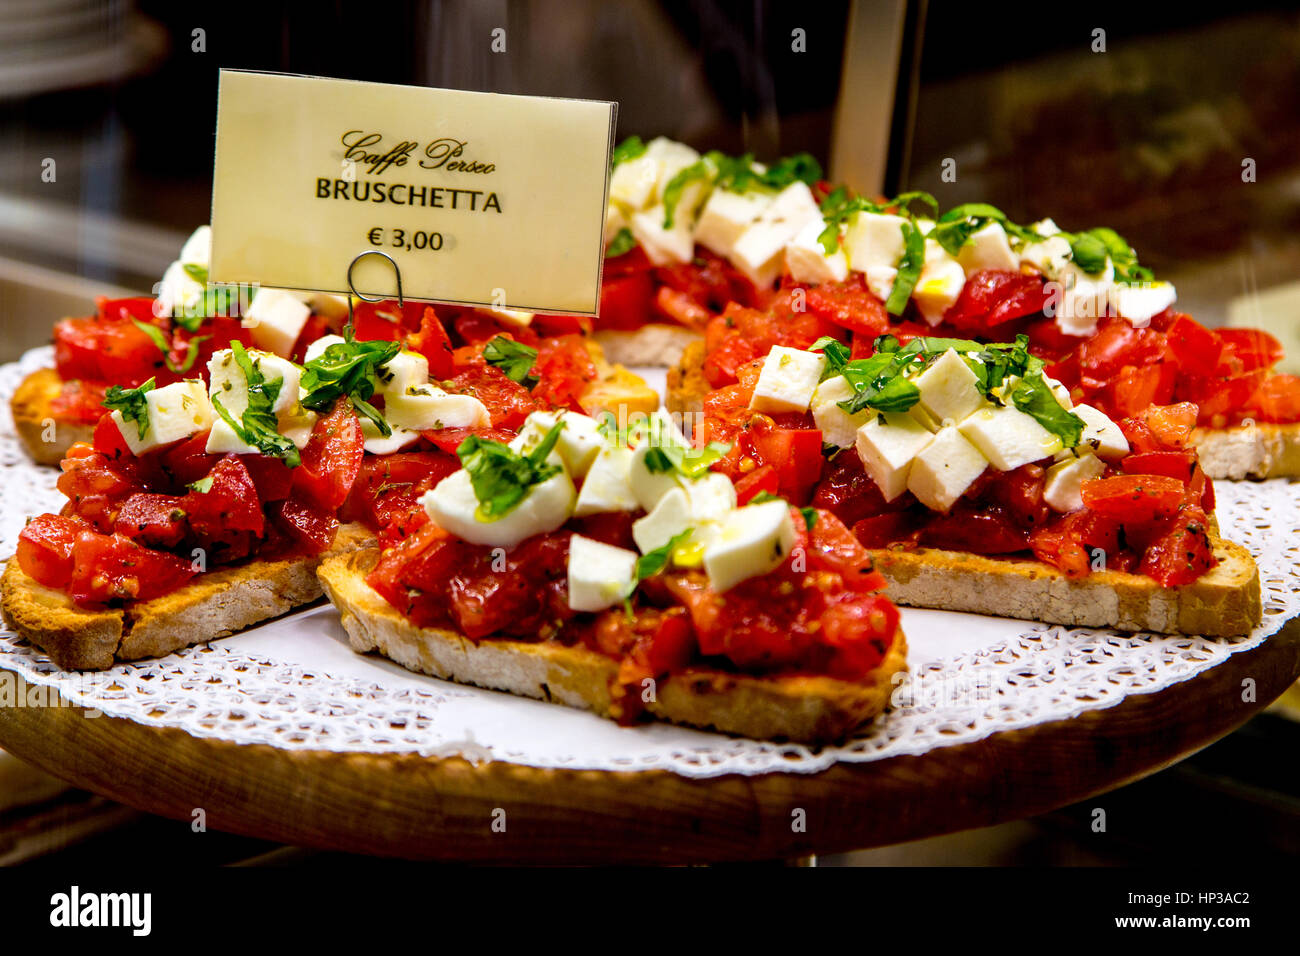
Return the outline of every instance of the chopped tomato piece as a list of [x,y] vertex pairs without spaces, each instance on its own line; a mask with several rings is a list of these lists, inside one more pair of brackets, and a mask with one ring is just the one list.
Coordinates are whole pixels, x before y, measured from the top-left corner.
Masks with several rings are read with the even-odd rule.
[[822,456],[822,434],[819,429],[766,427],[756,424],[751,433],[756,451],[763,464],[770,465],[777,470],[779,493],[795,504],[805,504],[821,476],[824,460]]
[[19,534],[16,551],[19,567],[28,575],[45,586],[62,589],[69,583],[73,569],[73,548],[79,534],[90,529],[89,525],[78,517],[45,514],[32,518]]
[[[182,486],[195,482],[207,475],[223,456],[207,453],[206,448],[209,432],[204,431],[161,451],[162,467],[172,478],[175,485]],[[262,456],[246,456],[252,458]]]
[[181,498],[170,495],[150,493],[138,493],[127,498],[117,513],[115,531],[151,548],[162,549],[173,548],[181,542],[186,532],[186,515],[183,509],[184,502]]
[[1218,370],[1219,375],[1232,376],[1271,368],[1283,358],[1284,350],[1280,342],[1269,333],[1256,329],[1218,328],[1213,331],[1223,346],[1223,352]]
[[425,357],[428,363],[429,375],[432,380],[440,380],[450,377],[453,373],[453,361],[451,340],[433,307],[428,307],[424,310],[419,330],[410,339],[410,347]]
[[227,455],[217,463],[199,487],[191,489],[182,499],[181,506],[188,516],[191,527],[197,535],[215,540],[224,540],[228,532],[248,532],[259,536],[264,532],[265,520],[255,486],[248,470],[237,455]]
[[50,401],[50,414],[56,421],[94,424],[105,414],[103,403],[107,385],[79,380],[71,380],[63,383],[59,393]]
[[853,533],[864,547],[878,549],[897,543],[913,546],[919,541],[920,531],[916,526],[918,520],[907,512],[889,512],[860,519],[853,524]]
[[598,324],[600,328],[615,330],[634,330],[650,321],[655,292],[654,284],[648,272],[642,271],[618,276],[605,276],[601,285]]
[[449,391],[472,395],[480,400],[488,410],[493,427],[517,430],[528,415],[539,408],[539,404],[522,384],[513,381],[497,368],[486,364],[480,355],[445,384]]
[[582,411],[580,399],[596,378],[596,368],[582,335],[568,335],[544,340],[540,343],[535,368],[539,381],[532,393],[536,400],[555,407]]
[[303,499],[328,512],[334,512],[345,501],[360,470],[364,454],[364,438],[357,415],[346,398],[337,400],[329,413],[317,421],[307,444],[301,451],[301,464],[293,472],[293,486]]
[[769,464],[765,464],[757,467],[736,481],[735,485],[738,505],[743,506],[760,493],[777,494],[779,487],[779,476],[776,468]]
[[291,496],[290,498],[272,503],[268,508],[268,512],[277,526],[288,535],[290,539],[311,555],[322,553],[330,548],[340,523],[332,511],[323,509],[313,503]]
[[1186,484],[1191,481],[1196,468],[1197,458],[1195,451],[1149,451],[1129,454],[1120,463],[1123,470],[1128,474],[1162,475],[1178,479]]
[[1157,440],[1167,448],[1182,448],[1187,444],[1197,421],[1198,411],[1196,406],[1188,401],[1170,405],[1154,404],[1144,409],[1139,413]]
[[846,281],[823,283],[806,289],[806,306],[808,311],[827,321],[853,332],[856,339],[860,337],[870,341],[889,330],[890,318],[884,303],[867,287],[863,273],[854,272]]
[[1183,501],[1185,484],[1178,479],[1160,475],[1124,475],[1115,477],[1091,479],[1082,483],[1081,494],[1085,505],[1099,514],[1112,517],[1122,522],[1144,522],[1172,515]]
[[1244,415],[1265,422],[1287,423],[1300,421],[1300,377],[1283,374],[1269,375],[1247,401],[1242,410]]
[[68,585],[69,596],[79,605],[93,607],[126,600],[145,601],[169,592],[188,581],[196,572],[191,563],[168,553],[146,548],[120,534],[107,535],[84,530],[78,535],[73,548],[73,569]]
[[1140,366],[1125,366],[1109,386],[1107,407],[1118,415],[1129,416],[1139,415],[1147,406],[1168,404],[1173,398],[1178,372],[1172,363],[1160,361],[1150,365]]
[[1042,312],[1048,298],[1041,276],[1002,270],[981,270],[968,277],[957,300],[944,314],[943,320],[958,329],[973,331],[987,331],[1012,320]]
[[1140,565],[1140,572],[1151,577],[1164,587],[1176,587],[1191,583],[1215,566],[1216,562],[1210,540],[1208,520],[1204,512],[1197,506],[1189,506],[1176,516],[1169,530],[1147,547]]
[[697,303],[689,294],[663,285],[655,294],[655,307],[659,313],[688,328],[703,329],[713,316],[709,309]]
[[1187,315],[1179,313],[1166,332],[1169,349],[1182,369],[1193,374],[1207,376],[1214,375],[1224,348],[1222,340],[1211,331]]
[[978,504],[963,497],[947,513],[934,515],[921,531],[920,542],[924,546],[983,554],[1003,554],[1024,550],[1029,547],[1029,531],[1013,519],[1003,507]]

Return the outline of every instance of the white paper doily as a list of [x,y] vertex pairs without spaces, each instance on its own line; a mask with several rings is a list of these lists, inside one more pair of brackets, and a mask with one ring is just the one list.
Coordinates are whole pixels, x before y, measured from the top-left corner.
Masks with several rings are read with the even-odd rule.
[[[1279,481],[1217,484],[1219,520],[1225,536],[1247,546],[1259,564],[1264,591],[1264,624],[1248,637],[1233,640],[1161,635],[1131,635],[945,612],[903,609],[912,677],[895,693],[895,708],[841,747],[820,748],[739,739],[660,724],[624,728],[584,712],[422,677],[382,659],[354,655],[332,608],[317,606],[203,647],[91,674],[61,674],[40,651],[8,632],[0,632],[0,669],[18,671],[32,684],[55,687],[70,701],[116,717],[244,744],[260,743],[287,749],[463,755],[473,760],[499,760],[547,768],[618,770],[664,769],[695,778],[729,773],[818,772],[838,761],[865,762],[978,740],[989,735],[1115,705],[1129,694],[1156,692],[1258,645],[1300,611],[1300,484]],[[18,445],[7,413],[0,416],[0,556],[9,556],[26,517],[63,504],[53,487],[57,472],[30,464]],[[50,361],[48,348],[0,368],[0,398],[6,403],[20,377]]]

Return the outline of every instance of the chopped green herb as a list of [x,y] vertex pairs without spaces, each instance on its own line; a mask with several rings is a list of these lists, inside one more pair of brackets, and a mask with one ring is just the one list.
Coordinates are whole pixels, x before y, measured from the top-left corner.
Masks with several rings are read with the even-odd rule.
[[484,346],[482,355],[487,363],[499,369],[510,379],[531,389],[539,383],[539,377],[531,372],[538,355],[538,350],[498,334]]
[[149,429],[149,416],[145,395],[155,387],[156,378],[151,378],[136,388],[128,389],[115,385],[108,388],[102,406],[120,413],[124,422],[133,421],[137,424],[139,439],[143,440]]
[[[818,516],[816,507],[801,507],[799,510],[807,530],[811,531],[816,524]],[[750,499],[749,504],[759,504],[771,501],[781,501],[788,505],[787,499],[766,491],[761,491]]]
[[730,451],[731,445],[726,443],[710,442],[703,448],[684,446],[669,442],[650,448],[645,455],[645,466],[653,473],[665,473],[674,469],[680,474],[689,479],[697,479],[709,471],[710,467]]
[[919,228],[910,223],[905,223],[901,228],[904,236],[905,250],[899,265],[891,292],[886,303],[886,310],[893,315],[902,314],[919,278],[924,265],[925,249],[925,239]]
[[296,467],[301,463],[298,449],[290,439],[279,433],[274,406],[284,382],[283,377],[267,381],[260,370],[260,365],[249,357],[242,344],[236,340],[231,342],[232,354],[246,380],[248,405],[238,422],[216,394],[211,396],[214,409],[244,443],[258,449],[262,454],[282,459],[290,467]]
[[170,343],[165,333],[155,325],[132,318],[133,324],[148,336],[155,346],[163,353],[166,367],[174,373],[183,373],[190,370],[196,360],[201,344],[212,337],[207,335],[193,337],[189,340],[185,358],[179,365],[173,361],[170,354]]
[[561,420],[554,425],[532,451],[522,455],[503,443],[473,435],[468,436],[457,448],[457,454],[469,477],[478,503],[477,516],[481,521],[493,521],[510,512],[524,499],[531,488],[561,472],[561,467],[546,462],[565,423]]
[[612,258],[627,254],[636,244],[636,240],[629,228],[623,227],[617,233],[606,249],[605,257]]
[[1013,390],[1010,397],[1016,408],[1034,418],[1047,430],[1060,438],[1065,448],[1074,448],[1081,439],[1084,426],[1083,420],[1076,414],[1062,406],[1039,372],[1022,378]]
[[207,493],[212,489],[213,479],[210,475],[188,484],[187,487],[195,491],[202,493]]
[[386,420],[369,402],[377,387],[379,370],[401,352],[401,343],[384,341],[347,341],[329,345],[322,355],[306,363],[301,381],[302,388],[307,392],[301,403],[304,407],[320,412],[326,412],[339,397],[346,396],[358,413],[369,419],[384,438],[390,436],[392,431]]
[[638,558],[635,565],[635,578],[638,582],[661,572],[666,566],[674,550],[692,535],[694,528],[688,528],[675,535],[666,543],[660,547],[650,551]]
[[633,135],[625,139],[613,149],[611,159],[611,168],[616,167],[623,162],[639,157],[646,152],[647,146],[639,136]]

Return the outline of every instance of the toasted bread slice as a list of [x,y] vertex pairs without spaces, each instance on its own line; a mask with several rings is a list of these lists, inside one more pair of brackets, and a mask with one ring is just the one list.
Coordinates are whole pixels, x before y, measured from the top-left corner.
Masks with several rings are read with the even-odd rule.
[[1262,479],[1278,477],[1300,477],[1300,423],[1257,423],[1226,428],[1196,428],[1192,439],[1197,449],[1202,466],[1209,477],[1220,479]]
[[[325,560],[317,572],[330,599],[339,610],[354,649],[360,652],[376,651],[407,668],[436,677],[594,711],[601,716],[618,716],[611,690],[619,669],[617,661],[583,646],[501,639],[471,640],[452,630],[418,627],[407,620],[366,583],[365,576],[374,567],[378,550],[367,549]],[[856,727],[884,710],[894,686],[893,675],[905,669],[906,641],[900,629],[881,666],[860,683],[821,676],[751,676],[698,667],[660,681],[646,711],[662,720],[762,739],[780,738],[809,743],[841,740]]]
[[583,412],[594,417],[605,411],[624,416],[639,412],[649,415],[659,407],[660,401],[658,393],[643,380],[620,364],[610,364],[600,344],[591,338],[585,344],[596,370],[596,379],[589,383],[578,400]]
[[106,610],[88,610],[75,606],[65,593],[41,585],[21,570],[15,557],[9,561],[0,583],[0,608],[9,627],[45,650],[56,665],[66,670],[101,670],[116,662],[161,656],[184,647],[217,639],[320,598],[322,592],[314,571],[324,557],[345,553],[374,543],[373,533],[357,523],[339,528],[333,547],[325,556],[304,556],[267,560],[260,559],[203,573],[179,589],[149,601]]
[[595,337],[602,346],[609,360],[613,362],[637,366],[656,366],[671,367],[678,363],[685,348],[695,342],[702,342],[702,334],[698,331],[673,323],[650,323],[636,330],[603,330],[595,332]]
[[[1112,571],[1098,571],[1082,579],[1071,580],[1049,565],[1029,558],[987,557],[969,553],[922,548],[911,551],[875,550],[876,564],[890,582],[889,597],[900,605],[1010,616],[1070,625],[1217,636],[1247,634],[1262,619],[1259,572],[1246,549],[1217,537],[1217,522],[1211,517],[1212,539],[1219,565],[1193,584],[1168,590],[1145,576]],[[701,343],[687,348],[679,364],[668,372],[666,404],[673,413],[699,412],[709,387],[701,372],[705,353]]]
[[1216,637],[1244,635],[1260,622],[1262,613],[1260,577],[1255,562],[1242,546],[1213,537],[1218,565],[1190,585],[1166,589],[1146,576],[1110,570],[1098,571],[1079,579],[1070,579],[1054,567],[1030,558],[1015,559],[927,548],[912,550],[873,549],[876,566],[889,582],[889,597],[900,605],[980,613],[1069,625]]
[[58,421],[50,411],[51,402],[61,393],[63,381],[55,369],[45,368],[31,373],[20,383],[9,402],[17,433],[27,452],[38,464],[56,466],[60,463],[70,446],[79,441],[92,441],[94,425]]

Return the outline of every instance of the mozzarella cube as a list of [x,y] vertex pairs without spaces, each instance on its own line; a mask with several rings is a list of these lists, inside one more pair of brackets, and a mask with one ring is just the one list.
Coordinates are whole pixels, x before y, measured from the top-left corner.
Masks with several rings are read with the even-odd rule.
[[960,422],[987,403],[977,386],[979,380],[963,358],[951,347],[913,381],[920,391],[920,405],[940,423],[945,421]]
[[969,417],[958,426],[962,434],[1000,471],[1009,471],[1021,466],[1053,455],[1062,449],[1061,439],[1050,432],[1031,416],[1010,405],[982,409]]
[[607,207],[603,237],[604,244],[607,248],[622,230],[629,227],[628,219],[622,210],[618,206],[611,202]]
[[937,325],[942,319],[944,314],[957,300],[965,283],[965,273],[960,264],[947,253],[936,241],[926,239],[925,261],[913,292],[912,297],[923,317],[930,325]]
[[767,356],[753,391],[748,407],[754,410],[768,412],[802,412],[807,410],[826,365],[824,354],[775,345]]
[[191,436],[212,427],[213,411],[202,382],[197,380],[186,380],[151,390],[144,395],[149,425],[141,438],[137,421],[124,421],[120,411],[112,411],[112,418],[133,454],[137,455]]
[[1068,334],[1083,336],[1093,334],[1100,318],[1118,311],[1112,302],[1115,291],[1113,280],[1114,269],[1109,259],[1101,275],[1091,276],[1073,264],[1066,265],[1059,274],[1059,281],[1064,287],[1055,303],[1049,302],[1046,306],[1049,313],[1054,310],[1057,326]]
[[631,211],[641,210],[652,200],[659,178],[659,163],[654,157],[644,153],[640,156],[623,162],[614,168],[610,177],[609,194],[612,201]]
[[1070,512],[1082,508],[1081,485],[1084,481],[1099,477],[1105,471],[1105,464],[1092,453],[1084,453],[1076,458],[1072,456],[1053,464],[1046,472],[1042,498],[1048,506],[1059,512]]
[[842,247],[827,256],[819,238],[826,225],[822,219],[809,222],[787,245],[785,251],[786,269],[797,282],[810,283],[823,283],[846,280],[849,271],[848,258]]
[[785,246],[810,222],[822,220],[820,210],[808,186],[801,181],[796,181],[781,191],[734,244],[732,262],[760,288],[769,287],[781,269]]
[[668,183],[676,174],[700,159],[700,154],[689,145],[661,136],[653,139],[648,143],[644,156],[649,158],[657,164],[657,176],[654,193],[652,199],[659,199]]
[[[878,269],[878,275],[883,275],[883,270],[891,270],[896,275],[896,268],[905,251],[905,244],[902,227],[909,222],[906,218],[894,215],[865,212],[860,212],[849,222],[842,245],[854,270],[870,274],[871,269]],[[894,275],[889,275],[887,281],[892,285]]]
[[168,266],[158,287],[157,304],[156,308],[163,314],[200,314],[205,287],[186,273],[182,262],[176,261]]
[[1073,406],[1073,401],[1069,389],[1064,386],[1062,382],[1043,374],[1043,379],[1061,406],[1069,411]]
[[291,355],[294,346],[311,313],[310,308],[294,293],[284,290],[269,288],[260,288],[256,293],[241,324],[249,329],[254,344],[259,348],[287,358]]
[[663,497],[672,491],[680,488],[675,469],[671,468],[660,471],[651,469],[646,460],[655,446],[646,443],[632,451],[629,467],[629,485],[640,507],[648,512],[653,510]]
[[618,603],[631,594],[636,585],[636,564],[639,557],[635,552],[603,543],[574,533],[570,539],[567,572],[569,608],[582,612],[601,611]]
[[871,292],[882,301],[887,301],[892,291],[898,272],[897,268],[886,266],[870,266],[864,273],[867,285]]
[[606,438],[599,432],[596,420],[576,412],[534,412],[528,416],[516,440],[510,445],[526,453],[537,446],[558,421],[563,421],[564,425],[559,434],[555,447],[565,467],[574,478],[583,478],[598,454],[606,444]]
[[1061,231],[1058,225],[1049,217],[1032,224],[1029,229],[1036,234],[1045,238],[1058,235]]
[[665,493],[650,512],[632,524],[632,537],[643,554],[664,546],[674,537],[694,526],[696,522],[691,512],[690,502],[684,490],[679,486]]
[[509,548],[532,536],[556,530],[571,516],[576,497],[572,481],[563,469],[545,480],[528,488],[524,498],[510,511],[492,520],[481,520],[478,513],[479,505],[467,470],[460,469],[445,478],[421,498],[421,505],[438,526],[472,544]]
[[205,448],[206,454],[259,454],[258,449],[243,442],[238,435],[223,418],[218,416],[214,418]]
[[211,231],[210,226],[205,224],[198,227],[185,242],[178,257],[180,262],[208,267],[211,259]]
[[905,413],[880,413],[872,415],[857,431],[856,448],[867,474],[877,485],[886,501],[892,501],[906,490],[909,472],[913,461],[933,440],[933,434],[912,416]]
[[1176,288],[1169,282],[1152,282],[1116,286],[1114,300],[1118,313],[1136,327],[1146,327],[1153,317],[1176,303]]
[[342,336],[332,334],[323,336],[309,344],[305,350],[304,361],[309,363],[318,359],[323,356],[328,347],[334,344],[345,344],[345,340]]
[[[387,455],[398,451],[416,441],[420,436],[418,431],[390,423],[390,436],[384,436],[377,425],[367,417],[362,416],[360,421],[364,444],[364,450],[368,453],[376,455]],[[288,434],[288,429],[281,429],[284,433]]]
[[1019,271],[1019,260],[1012,250],[1004,227],[996,221],[991,221],[972,233],[959,251],[957,258],[967,276],[981,270]]
[[415,351],[403,350],[376,370],[377,391],[384,396],[405,394],[410,388],[427,385],[429,381],[427,359],[421,354]]
[[312,313],[335,319],[344,319],[348,315],[349,297],[330,293],[317,292],[308,294],[306,301]]
[[719,256],[730,258],[736,243],[744,232],[772,202],[771,195],[758,191],[736,193],[724,188],[718,188],[713,191],[704,205],[695,226],[694,240]]
[[1080,404],[1073,407],[1072,411],[1084,421],[1084,430],[1078,447],[1088,447],[1098,456],[1108,461],[1115,461],[1127,455],[1131,448],[1121,428],[1101,411],[1087,404]]
[[907,487],[922,504],[934,511],[947,511],[988,466],[988,460],[954,426],[948,425],[938,431],[932,443],[916,456],[909,471]]
[[409,387],[405,393],[386,395],[384,415],[391,425],[417,430],[437,430],[445,428],[467,428],[486,427],[492,422],[484,404],[473,396],[449,393],[435,386],[427,384]]
[[719,524],[719,528],[704,550],[703,561],[713,591],[724,592],[745,580],[770,572],[782,564],[790,553],[796,539],[796,533],[790,517],[790,508],[786,502],[778,500],[739,508],[726,515]]
[[823,442],[842,447],[849,447],[855,444],[858,430],[875,412],[864,410],[851,415],[839,406],[838,402],[850,400],[857,394],[848,381],[840,374],[818,384],[810,403],[816,427],[821,430]]
[[[1059,235],[1051,235],[1040,242],[1026,244],[1020,251],[1019,262],[1034,265],[1047,279],[1056,280],[1071,261],[1072,251],[1069,242]],[[1040,230],[1039,235],[1045,235]]]
[[710,472],[695,480],[682,483],[693,519],[698,523],[716,520],[737,507],[737,500],[735,488],[731,480],[725,474]]
[[[216,351],[209,362],[209,391],[233,417],[240,418],[248,406],[248,383],[231,350]],[[299,366],[272,353],[249,349],[247,354],[254,369],[260,372],[264,381],[268,385],[279,379],[281,384],[271,410],[278,414],[292,409],[298,403],[301,372]]]
[[653,264],[659,266],[685,263],[691,261],[694,251],[694,242],[691,216],[680,214],[685,211],[685,202],[679,208],[679,214],[675,217],[672,228],[664,229],[665,208],[661,205],[656,205],[645,211],[636,213],[631,217],[630,226],[633,235]]
[[587,470],[576,500],[574,515],[580,517],[603,513],[636,511],[641,507],[629,483],[629,474],[633,453],[626,448],[609,447],[601,449]]
[[517,328],[525,328],[530,325],[536,313],[505,308],[482,307],[477,310],[494,318],[506,325]]

